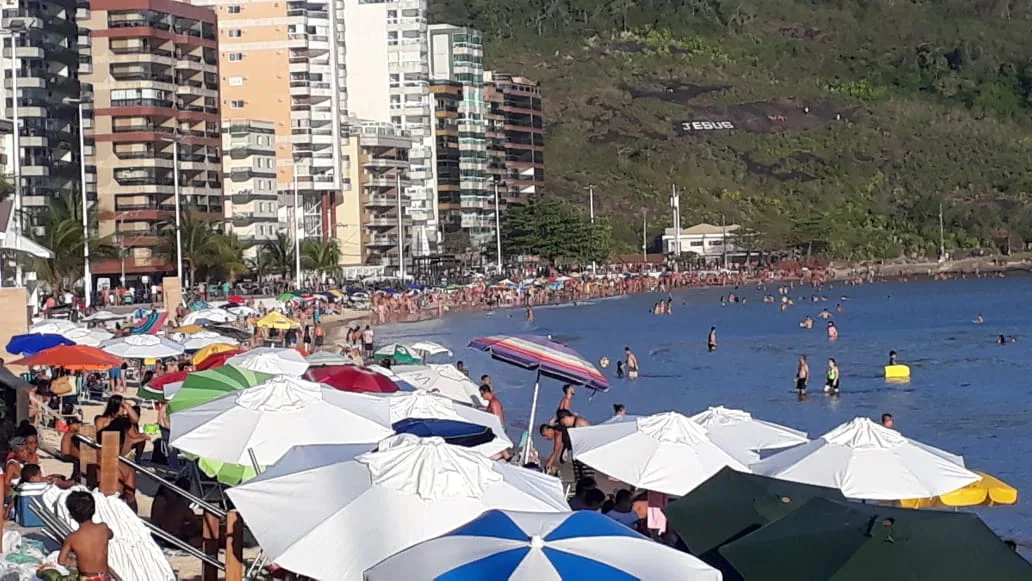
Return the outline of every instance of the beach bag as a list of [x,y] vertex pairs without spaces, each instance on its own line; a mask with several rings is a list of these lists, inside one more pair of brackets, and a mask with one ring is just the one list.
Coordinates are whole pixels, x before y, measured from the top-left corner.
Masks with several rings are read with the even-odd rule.
[[53,395],[60,396],[73,395],[76,391],[74,377],[72,376],[63,376],[51,382],[50,390]]

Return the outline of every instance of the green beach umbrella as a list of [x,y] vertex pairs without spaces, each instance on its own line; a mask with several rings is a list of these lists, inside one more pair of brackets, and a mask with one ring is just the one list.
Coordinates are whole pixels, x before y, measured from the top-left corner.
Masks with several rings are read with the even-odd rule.
[[234,486],[253,478],[257,475],[253,467],[240,465],[206,458],[197,458],[198,466],[201,472],[223,484]]
[[276,300],[282,302],[286,302],[294,299],[295,295],[291,293],[284,293],[276,297]]
[[839,490],[744,473],[725,467],[683,497],[669,504],[663,511],[671,526],[694,555],[701,556],[794,511],[815,497],[845,500]]
[[376,360],[390,359],[396,364],[402,365],[421,364],[422,360],[414,351],[403,345],[395,343],[382,347],[374,352],[373,359]]
[[265,382],[273,376],[269,374],[224,365],[220,367],[203,371],[193,372],[186,377],[182,386],[168,404],[169,413],[173,413],[194,407],[207,402],[231,392],[254,386]]
[[719,549],[721,553],[745,581],[780,579],[833,581],[868,581],[874,579],[905,579],[909,581],[951,581],[1032,579],[1032,565],[1008,546],[973,513],[927,511],[834,501],[816,498],[786,516]]

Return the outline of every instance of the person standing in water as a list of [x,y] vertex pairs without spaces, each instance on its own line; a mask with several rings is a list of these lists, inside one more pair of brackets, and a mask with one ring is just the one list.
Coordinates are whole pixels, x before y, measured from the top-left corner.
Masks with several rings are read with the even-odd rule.
[[799,355],[797,372],[795,376],[796,388],[797,391],[800,396],[805,396],[807,384],[809,377],[809,368],[805,355]]
[[560,402],[558,408],[560,410],[572,411],[572,402],[575,392],[575,386],[571,384],[567,384],[562,387],[563,397]]
[[888,365],[892,366],[893,365],[897,365],[897,352],[893,350],[892,349],[889,353],[889,360]]
[[830,358],[828,361],[828,366],[826,383],[824,387],[824,391],[832,395],[838,395],[839,391],[840,375],[840,371],[834,358]]
[[711,326],[711,328],[708,334],[707,343],[708,351],[711,352],[715,351],[717,344],[717,334],[715,326]]
[[639,374],[639,364],[636,356],[627,345],[625,348],[626,364],[627,375],[629,379],[636,379]]
[[533,308],[528,302],[526,309],[526,319],[529,323],[534,321],[534,313]]
[[834,340],[838,338],[839,334],[838,330],[833,321],[829,321],[827,325],[827,335],[829,340]]

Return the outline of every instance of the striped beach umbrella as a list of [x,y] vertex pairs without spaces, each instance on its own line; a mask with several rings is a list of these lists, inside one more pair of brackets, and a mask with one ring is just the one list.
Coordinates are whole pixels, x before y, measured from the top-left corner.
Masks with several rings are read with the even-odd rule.
[[167,398],[166,388],[174,384],[182,384],[185,380],[190,372],[184,371],[178,371],[169,373],[154,379],[139,389],[137,394],[140,398],[157,401],[163,401]]
[[227,394],[263,383],[272,377],[272,375],[228,366],[223,366],[213,369],[190,373],[185,379],[183,385],[169,404],[169,413],[173,413],[191,408]]

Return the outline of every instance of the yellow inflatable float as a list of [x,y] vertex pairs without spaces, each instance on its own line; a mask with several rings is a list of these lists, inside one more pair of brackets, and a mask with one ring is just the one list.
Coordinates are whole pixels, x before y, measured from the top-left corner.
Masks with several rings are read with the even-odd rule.
[[896,364],[892,365],[886,365],[884,368],[885,379],[892,380],[905,380],[909,379],[911,374],[909,366],[900,364]]

